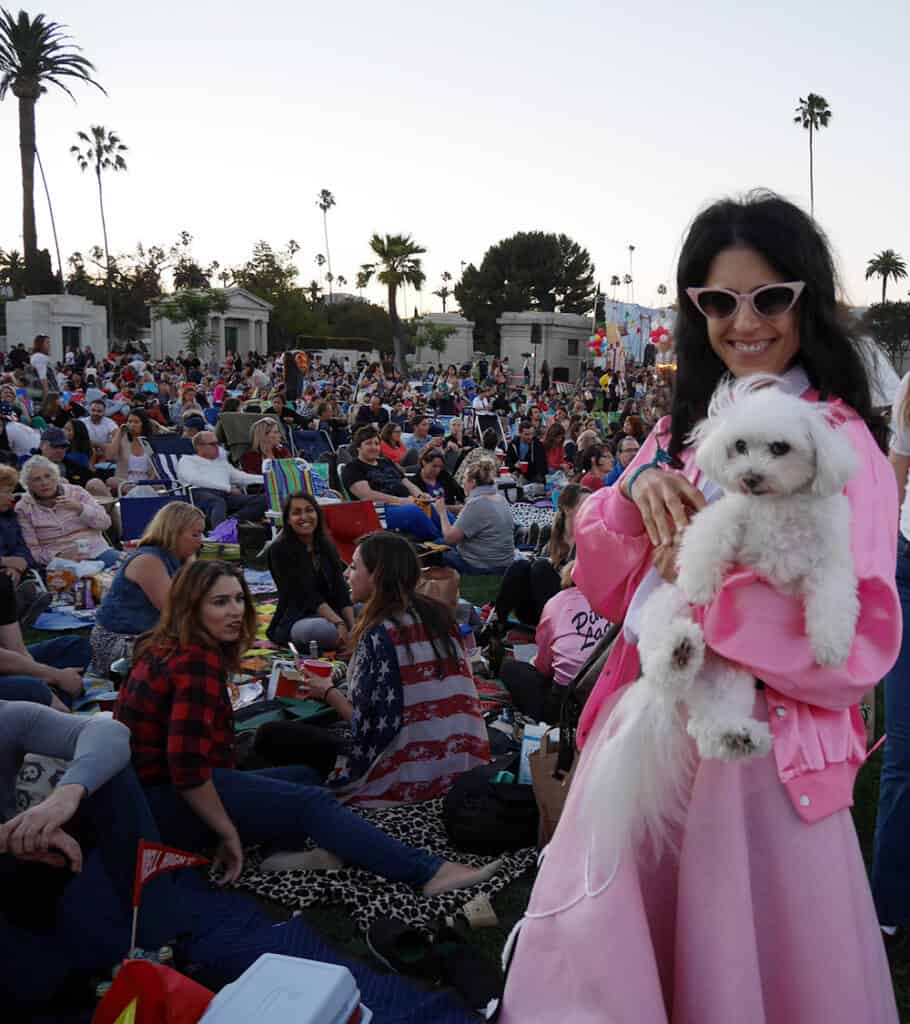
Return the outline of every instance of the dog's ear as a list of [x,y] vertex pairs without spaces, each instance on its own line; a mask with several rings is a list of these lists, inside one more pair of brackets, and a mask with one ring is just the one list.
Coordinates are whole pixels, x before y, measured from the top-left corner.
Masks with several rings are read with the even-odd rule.
[[697,445],[696,463],[705,475],[717,484],[724,478],[724,467],[728,459],[727,431],[724,430],[722,420],[717,417],[709,417],[698,424],[693,430],[690,436],[691,442]]
[[822,497],[832,496],[841,492],[857,468],[857,459],[853,448],[847,437],[834,427],[827,414],[827,406],[817,405],[808,409],[807,426],[809,437],[815,452],[816,472],[810,489],[812,494]]

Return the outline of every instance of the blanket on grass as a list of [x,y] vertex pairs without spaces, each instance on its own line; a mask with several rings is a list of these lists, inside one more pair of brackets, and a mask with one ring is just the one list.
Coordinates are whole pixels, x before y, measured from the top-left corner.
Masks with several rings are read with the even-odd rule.
[[[256,851],[249,852],[246,869],[236,885],[261,897],[295,909],[323,904],[344,906],[361,932],[377,917],[393,917],[415,927],[427,929],[441,917],[454,915],[466,904],[480,894],[491,897],[537,865],[537,851],[532,847],[503,855],[501,869],[489,880],[471,888],[428,898],[404,883],[395,883],[358,868],[345,868],[335,871],[298,871],[263,873],[257,869],[261,859]],[[450,860],[481,866],[488,861],[487,857],[463,853],[451,846],[442,821],[442,799],[419,804],[372,811],[357,811],[386,833],[410,845],[423,848]]]

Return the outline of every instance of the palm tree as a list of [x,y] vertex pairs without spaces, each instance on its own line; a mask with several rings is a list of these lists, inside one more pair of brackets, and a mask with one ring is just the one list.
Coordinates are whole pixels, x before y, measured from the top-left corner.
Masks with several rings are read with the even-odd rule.
[[21,254],[14,249],[7,252],[0,249],[0,284],[11,289],[14,300],[24,296],[26,279],[25,268]]
[[323,288],[317,280],[312,280],[308,286],[304,290],[309,296],[311,302],[315,305],[320,299]]
[[666,285],[661,283],[657,288],[657,292],[658,296],[662,299],[667,295],[668,290]]
[[893,250],[887,249],[876,254],[868,261],[865,276],[867,280],[874,276],[882,277],[882,304],[886,302],[886,291],[887,281],[889,277],[896,281],[907,277],[907,269],[905,260]]
[[617,275],[612,275],[610,281],[610,286],[612,290],[611,301],[616,301],[616,288],[620,287],[622,283],[621,278]]
[[335,279],[341,289],[347,286],[348,283],[346,278],[342,275],[337,275],[339,276]]
[[632,275],[627,273],[623,277],[622,283],[626,286],[626,291],[627,301],[631,301],[632,290],[633,280]]
[[10,90],[19,102],[19,134],[22,188],[23,247],[27,276],[37,272],[37,236],[34,206],[34,169],[36,145],[35,108],[38,99],[52,85],[61,89],[76,100],[64,80],[73,79],[93,85],[104,92],[103,87],[91,77],[95,66],[80,54],[61,24],[46,20],[42,13],[32,19],[22,10],[15,19],[8,10],[0,7],[0,101]]
[[400,372],[404,369],[405,340],[403,327],[397,311],[396,298],[398,288],[409,284],[419,291],[425,280],[425,274],[422,269],[420,257],[426,250],[413,241],[410,235],[380,235],[374,234],[370,241],[370,247],[377,258],[376,262],[362,265],[358,278],[358,287],[365,287],[375,274],[379,282],[387,287],[389,315],[392,323],[395,363]]
[[322,254],[316,254],[315,258],[315,262],[319,268],[320,272],[320,282],[322,279],[323,274],[322,269],[326,264],[326,257]]
[[327,229],[327,212],[337,203],[332,193],[326,189],[322,189],[319,194],[317,205],[323,213],[324,225],[324,231],[328,269],[329,297],[331,302],[332,292],[332,276],[329,243]]
[[825,98],[817,94],[809,93],[806,99],[800,97],[794,121],[809,132],[810,182],[810,213],[814,218],[814,168],[813,137],[814,133],[827,126],[832,116],[832,112]]
[[446,306],[448,297],[454,293],[448,288],[448,283],[452,280],[452,276],[448,271],[444,271],[441,276],[442,280],[442,285],[440,289],[431,293],[442,300],[442,313],[446,314]]
[[113,330],[111,265],[103,199],[102,171],[126,171],[127,167],[123,154],[128,151],[128,147],[122,143],[118,135],[100,125],[91,125],[88,133],[80,131],[76,134],[82,145],[73,145],[70,149],[81,171],[85,172],[91,167],[95,171],[98,188],[105,254],[107,302],[107,323],[108,341],[110,342]]

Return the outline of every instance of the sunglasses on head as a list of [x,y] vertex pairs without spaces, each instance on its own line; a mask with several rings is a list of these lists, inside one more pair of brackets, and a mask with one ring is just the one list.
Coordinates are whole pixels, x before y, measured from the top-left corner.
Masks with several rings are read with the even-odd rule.
[[726,319],[735,316],[739,311],[743,301],[748,301],[755,314],[763,318],[767,318],[782,315],[794,307],[805,287],[805,282],[797,281],[765,285],[747,293],[738,293],[729,289],[705,287],[686,289],[686,293],[698,310],[708,319]]

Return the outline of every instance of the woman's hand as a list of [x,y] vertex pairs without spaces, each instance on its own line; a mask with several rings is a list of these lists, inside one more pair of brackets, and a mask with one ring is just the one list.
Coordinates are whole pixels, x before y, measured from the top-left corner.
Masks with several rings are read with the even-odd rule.
[[0,564],[5,569],[12,570],[21,576],[28,568],[28,564],[25,559],[18,556],[7,556],[0,559]]
[[638,476],[630,495],[625,480],[621,486],[621,492],[634,503],[641,513],[643,522],[652,546],[671,546],[678,534],[686,528],[691,517],[706,505],[704,495],[680,474],[655,467]]
[[217,886],[224,886],[237,880],[243,871],[244,859],[243,847],[238,834],[235,829],[232,833],[222,837],[217,847],[212,867],[215,874],[221,876],[216,879]]
[[73,817],[85,793],[81,785],[67,784],[58,787],[41,803],[18,814],[0,827],[0,853],[7,852],[16,857],[27,857],[48,852],[52,839],[65,823]]
[[674,542],[668,545],[659,545],[654,548],[653,555],[653,564],[663,579],[668,582],[675,583],[678,575],[678,567],[679,545],[682,535],[678,533]]
[[434,501],[434,505],[441,518],[446,515],[446,501],[444,495],[438,495]]
[[75,498],[60,497],[55,501],[54,506],[55,510],[81,512],[83,505]]
[[333,687],[331,677],[326,678],[311,672],[304,666],[301,670],[304,680],[298,689],[301,695],[305,699],[311,699],[325,701],[326,695]]

